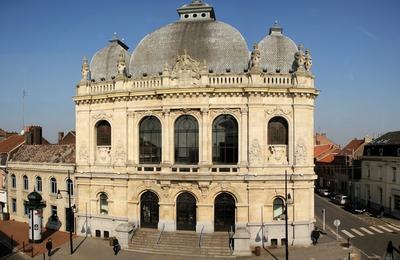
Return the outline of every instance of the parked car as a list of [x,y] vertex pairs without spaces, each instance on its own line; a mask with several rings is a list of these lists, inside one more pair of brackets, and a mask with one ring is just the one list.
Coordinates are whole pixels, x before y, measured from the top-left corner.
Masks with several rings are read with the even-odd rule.
[[348,197],[345,195],[344,195],[339,194],[335,196],[333,200],[336,203],[340,205],[345,205],[348,201]]
[[322,188],[318,189],[318,194],[322,196],[326,196],[325,197],[329,196],[330,193],[328,189],[325,189]]
[[329,196],[330,200],[334,201],[335,197],[340,194],[336,192],[331,192]]
[[361,214],[365,212],[366,210],[365,205],[364,207],[361,203],[353,202],[354,203],[349,203],[345,204],[345,209],[355,214]]

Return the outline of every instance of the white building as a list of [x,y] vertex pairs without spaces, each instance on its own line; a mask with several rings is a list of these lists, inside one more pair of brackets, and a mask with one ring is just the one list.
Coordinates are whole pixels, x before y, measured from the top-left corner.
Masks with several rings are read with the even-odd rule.
[[383,206],[384,212],[400,218],[400,131],[396,132],[389,132],[385,134],[368,144],[364,148],[364,155],[362,159],[362,178],[357,185],[356,192],[356,196],[361,197],[362,201],[368,206],[373,209],[380,211]]
[[148,34],[130,53],[126,44],[114,37],[106,47],[95,54],[90,63],[84,58],[82,69],[82,78],[76,89],[76,177],[78,193],[77,231],[87,230],[88,224],[93,235],[104,236],[115,235],[117,227],[133,225],[169,231],[184,230],[212,233],[232,228],[246,237],[251,246],[262,243],[256,238],[263,223],[268,244],[282,245],[285,241],[284,223],[285,173],[288,172],[288,193],[291,198],[287,215],[289,220],[289,243],[295,245],[308,245],[314,225],[314,187],[313,152],[314,102],[318,92],[315,88],[310,51],[298,46],[283,34],[283,30],[276,22],[264,38],[249,51],[247,43],[239,31],[227,24],[216,20],[213,7],[197,0],[178,8],[179,20]]

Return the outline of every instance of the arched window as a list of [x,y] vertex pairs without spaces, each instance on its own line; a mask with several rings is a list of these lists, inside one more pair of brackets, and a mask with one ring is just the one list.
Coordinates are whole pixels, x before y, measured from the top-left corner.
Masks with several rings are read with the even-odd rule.
[[279,198],[275,198],[273,202],[273,219],[275,220],[279,220],[284,213],[284,203],[283,199]]
[[106,194],[105,193],[101,193],[99,197],[100,205],[100,214],[104,214],[107,215],[108,213],[108,198]]
[[98,122],[96,126],[97,140],[97,146],[111,146],[111,126],[108,121],[103,120],[99,122]]
[[11,176],[11,187],[15,189],[16,187],[16,177],[13,173]]
[[23,177],[23,188],[24,190],[28,190],[29,189],[29,185],[28,178],[25,174]]
[[185,164],[198,164],[198,154],[199,138],[198,140],[199,132],[197,120],[193,116],[183,115],[178,118],[175,123],[175,162]]
[[280,117],[274,117],[269,121],[268,126],[268,144],[273,145],[288,145],[288,124],[286,120],[284,118]]
[[53,178],[55,177],[51,178],[50,182],[51,192],[53,194],[57,194],[57,182],[55,178]]
[[220,164],[234,164],[238,162],[238,126],[237,122],[233,116],[229,115],[221,115],[216,118],[213,123],[212,133],[213,149],[212,148],[213,163]]
[[143,119],[140,124],[139,134],[140,142],[139,161],[143,164],[149,163],[152,164],[157,164],[161,162],[161,124],[159,120],[154,116],[148,116]]
[[69,179],[67,179],[66,182],[67,191],[68,191],[70,195],[73,195],[74,193],[73,181]]
[[42,181],[41,177],[37,176],[36,179],[36,191],[41,192],[42,190]]

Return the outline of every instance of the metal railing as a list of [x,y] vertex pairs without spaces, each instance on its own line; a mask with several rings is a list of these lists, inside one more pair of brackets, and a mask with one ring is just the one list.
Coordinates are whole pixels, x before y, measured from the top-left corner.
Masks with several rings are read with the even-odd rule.
[[204,226],[202,226],[201,232],[199,237],[199,241],[198,244],[199,248],[201,248],[201,244],[203,236]]
[[158,245],[161,239],[162,233],[163,233],[165,228],[165,224],[163,224],[162,228],[158,237],[156,245],[157,243]]

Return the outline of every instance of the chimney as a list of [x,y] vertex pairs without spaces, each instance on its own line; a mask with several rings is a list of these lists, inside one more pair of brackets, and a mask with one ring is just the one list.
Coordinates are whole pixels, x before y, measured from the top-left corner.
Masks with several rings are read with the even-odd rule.
[[64,132],[60,131],[62,132],[58,132],[58,144],[60,144],[60,143],[64,137]]
[[30,145],[41,145],[42,143],[42,127],[38,126],[30,126],[25,129],[29,131],[26,131],[25,134],[25,144]]

